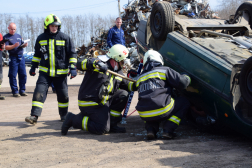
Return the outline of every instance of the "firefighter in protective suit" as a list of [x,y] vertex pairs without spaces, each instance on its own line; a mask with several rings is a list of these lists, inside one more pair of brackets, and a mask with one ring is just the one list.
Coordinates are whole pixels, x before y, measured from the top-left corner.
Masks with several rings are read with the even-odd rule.
[[145,122],[145,128],[147,131],[147,139],[156,139],[156,134],[159,130],[159,126],[160,122],[163,122],[163,138],[167,139],[171,139],[175,137],[174,131],[179,125],[182,118],[187,111],[190,105],[189,101],[183,97],[179,97],[175,98],[171,97],[172,92],[173,88],[180,89],[186,89],[189,84],[191,80],[189,76],[180,74],[172,69],[168,67],[164,67],[163,58],[159,52],[152,50],[150,50],[145,53],[143,62],[144,68],[135,85],[138,90],[139,95],[138,100],[139,100],[136,106],[136,110],[137,110],[140,116]]
[[41,114],[44,103],[47,95],[48,88],[52,82],[53,83],[56,91],[58,103],[58,108],[61,121],[64,121],[66,115],[68,111],[68,104],[69,100],[68,95],[67,74],[71,74],[70,80],[77,75],[76,68],[77,59],[74,45],[72,41],[69,36],[65,34],[60,31],[61,26],[61,22],[57,16],[53,14],[49,14],[45,19],[44,24],[44,33],[38,36],[36,41],[35,48],[35,52],[34,56],[32,60],[32,64],[31,68],[29,72],[31,76],[36,75],[35,71],[39,66],[39,76],[37,81],[35,90],[33,96],[32,103],[31,116],[25,118],[25,121],[31,124],[36,124],[38,118]]
[[133,83],[114,75],[107,72],[107,69],[118,73],[123,75],[122,68],[124,59],[128,56],[128,51],[126,47],[120,44],[115,44],[117,45],[112,46],[106,55],[101,55],[96,58],[90,58],[79,60],[77,63],[77,69],[86,71],[85,75],[80,87],[78,97],[78,102],[79,108],[81,112],[76,115],[69,112],[66,117],[66,119],[63,124],[61,130],[62,135],[67,135],[68,129],[72,126],[77,129],[82,129],[90,132],[91,133],[101,135],[109,132],[120,133],[125,133],[126,131],[124,127],[118,127],[117,125],[122,119],[121,112],[125,107],[128,97],[128,92],[125,90],[132,91]]

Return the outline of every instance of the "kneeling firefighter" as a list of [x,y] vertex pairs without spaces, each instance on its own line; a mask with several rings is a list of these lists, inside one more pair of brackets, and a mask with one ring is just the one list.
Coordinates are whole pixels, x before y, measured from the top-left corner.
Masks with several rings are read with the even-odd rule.
[[[118,127],[117,125],[122,119],[121,112],[125,107],[127,102],[128,96],[128,92],[125,90],[132,91],[133,83],[114,75],[107,72],[108,69],[117,73],[123,75],[122,68],[124,61],[128,55],[128,51],[126,47],[120,44],[115,44],[117,45],[112,46],[106,55],[101,55],[96,58],[90,58],[79,60],[77,63],[77,69],[86,71],[85,75],[80,87],[78,97],[78,102],[79,108],[81,112],[76,115],[69,112],[66,117],[66,119],[63,124],[61,130],[62,135],[66,135],[70,127],[73,126],[74,128],[81,129],[88,131],[95,134],[104,134],[108,132],[122,133],[126,132],[125,127]],[[100,68],[95,68],[98,66]]]
[[168,139],[175,138],[174,130],[178,127],[181,120],[184,115],[187,111],[190,105],[189,101],[183,97],[172,98],[171,96],[173,88],[180,89],[185,89],[189,85],[191,80],[189,76],[180,74],[172,69],[168,67],[163,66],[164,63],[161,54],[154,50],[150,50],[145,53],[143,62],[144,68],[136,83],[139,94],[138,102],[136,106],[136,109],[140,115],[141,119],[145,121],[145,128],[147,131],[147,139],[156,139],[156,134],[159,130],[159,126],[160,122],[163,122],[163,138]]
[[68,111],[68,104],[69,100],[68,95],[67,76],[68,72],[71,76],[70,79],[77,75],[76,69],[77,57],[74,45],[72,41],[69,36],[65,34],[60,31],[61,23],[58,17],[50,13],[45,19],[44,24],[44,33],[40,34],[37,38],[35,46],[35,52],[34,56],[32,60],[32,65],[29,73],[32,76],[36,75],[35,70],[39,66],[39,75],[34,92],[32,102],[31,116],[26,117],[25,121],[31,124],[36,124],[38,118],[41,114],[44,103],[47,96],[48,87],[53,83],[56,91],[58,103],[58,108],[61,121],[64,121],[66,115]]

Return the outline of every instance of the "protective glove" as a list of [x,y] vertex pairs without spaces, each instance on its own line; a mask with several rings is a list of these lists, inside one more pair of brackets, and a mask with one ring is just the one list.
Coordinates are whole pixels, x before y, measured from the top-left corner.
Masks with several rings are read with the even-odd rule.
[[97,61],[99,62],[95,62],[97,63],[95,64],[99,66],[99,71],[104,73],[108,70],[108,66],[101,61]]
[[30,76],[35,76],[37,74],[35,72],[36,68],[32,66],[29,72]]
[[189,86],[191,83],[191,79],[189,75],[189,74],[183,72],[183,73],[180,74],[183,75],[186,79]]
[[70,79],[71,79],[77,76],[77,74],[76,67],[72,64],[69,68],[68,77],[71,73]]
[[131,78],[129,77],[133,77],[133,78],[137,76],[137,71],[132,69],[128,71],[127,76],[127,77]]

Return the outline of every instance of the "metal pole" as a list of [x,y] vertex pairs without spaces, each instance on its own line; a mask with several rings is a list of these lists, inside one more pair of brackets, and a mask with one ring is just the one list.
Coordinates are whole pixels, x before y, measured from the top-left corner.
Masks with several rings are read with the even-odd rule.
[[121,17],[120,6],[120,0],[118,0],[118,5],[119,17]]

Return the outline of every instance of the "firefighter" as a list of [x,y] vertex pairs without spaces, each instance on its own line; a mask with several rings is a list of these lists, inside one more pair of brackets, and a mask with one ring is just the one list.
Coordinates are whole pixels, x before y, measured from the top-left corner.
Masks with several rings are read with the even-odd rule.
[[69,101],[68,94],[67,77],[68,71],[71,75],[70,79],[74,78],[77,75],[76,68],[77,59],[74,45],[72,41],[69,36],[65,34],[60,31],[61,26],[61,22],[59,18],[55,14],[50,14],[45,18],[44,25],[44,33],[38,36],[36,41],[35,48],[35,52],[34,56],[32,60],[32,64],[31,68],[29,72],[31,76],[36,75],[35,71],[39,64],[39,76],[37,81],[35,90],[33,96],[32,103],[31,116],[26,117],[25,121],[31,124],[36,124],[38,118],[41,114],[44,103],[47,95],[48,88],[52,82],[53,83],[56,91],[58,103],[58,108],[61,121],[64,121],[66,115],[68,111],[68,103]]
[[136,85],[139,94],[138,101],[136,108],[140,116],[145,123],[145,128],[147,131],[147,139],[156,139],[156,134],[159,130],[159,126],[160,122],[163,122],[163,138],[167,139],[171,139],[175,137],[174,131],[179,125],[181,120],[189,108],[190,104],[184,97],[180,97],[174,98],[171,96],[173,88],[180,89],[186,89],[190,82],[190,77],[186,75],[182,75],[172,69],[168,67],[163,67],[164,63],[161,54],[153,50],[149,50],[145,53],[143,62],[144,68],[136,83]]
[[[123,63],[124,59],[128,56],[128,51],[126,47],[120,44],[116,44],[109,49],[107,55],[102,55],[97,58],[90,58],[79,60],[77,64],[77,69],[86,71],[85,75],[79,90],[78,98],[78,102],[79,108],[81,112],[76,115],[69,112],[66,117],[66,119],[63,124],[61,130],[62,135],[66,135],[70,127],[73,126],[74,128],[81,129],[88,131],[91,133],[100,135],[108,132],[121,133],[125,133],[126,131],[124,127],[118,127],[117,124],[121,121],[122,117],[121,112],[124,108],[127,102],[128,96],[128,92],[125,90],[132,91],[133,82],[130,82],[117,76],[115,76],[107,72],[107,69],[118,73],[123,75],[122,70]],[[98,66],[100,68],[95,68]]]

